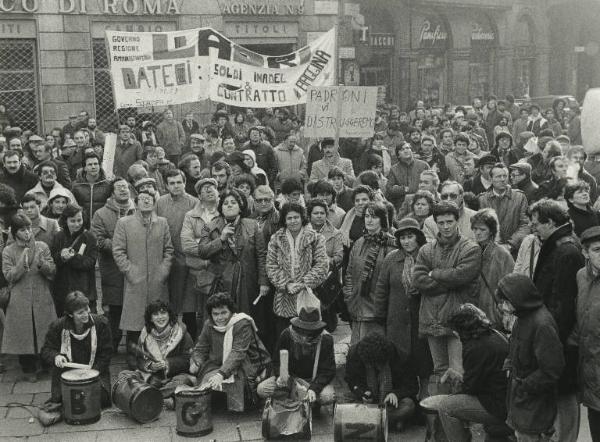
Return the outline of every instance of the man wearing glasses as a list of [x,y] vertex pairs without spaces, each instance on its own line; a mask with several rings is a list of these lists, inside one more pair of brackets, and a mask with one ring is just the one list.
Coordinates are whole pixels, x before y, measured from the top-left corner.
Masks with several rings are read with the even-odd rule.
[[[455,181],[448,180],[443,183],[440,195],[440,200],[453,203],[459,208],[459,217],[457,223],[459,232],[462,237],[474,240],[474,235],[471,229],[471,217],[477,212],[464,205],[463,197],[464,191],[462,185]],[[423,228],[427,242],[432,242],[438,238],[439,228],[432,215],[425,220]]]
[[57,166],[51,161],[44,161],[36,166],[34,170],[39,176],[39,182],[31,189],[26,194],[33,194],[39,202],[42,210],[45,206],[52,190],[60,188],[66,192],[71,203],[75,202],[75,198],[71,192],[57,181]]
[[491,208],[495,210],[498,216],[500,229],[500,245],[506,247],[515,257],[519,249],[520,244],[524,237],[530,233],[529,223],[529,219],[527,215],[528,205],[527,197],[522,191],[512,188],[508,183],[509,173],[507,167],[501,163],[497,163],[493,167],[490,173],[492,182],[492,187],[486,192],[479,196],[480,208]]

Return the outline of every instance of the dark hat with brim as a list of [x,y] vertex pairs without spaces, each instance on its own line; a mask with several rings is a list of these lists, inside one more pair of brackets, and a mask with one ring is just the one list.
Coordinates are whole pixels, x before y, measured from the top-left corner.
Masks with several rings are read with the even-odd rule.
[[582,244],[590,243],[591,242],[596,241],[600,241],[600,226],[594,226],[585,230],[582,234],[580,239]]
[[425,244],[426,240],[425,236],[423,232],[420,227],[419,222],[415,219],[411,217],[406,217],[398,222],[397,230],[394,233],[394,235],[398,241],[403,232],[411,232],[416,234],[418,243],[421,245]]
[[302,308],[300,311],[299,316],[292,318],[290,322],[293,326],[301,329],[313,331],[325,328],[326,323],[321,320],[321,315],[319,310],[315,308],[309,309]]

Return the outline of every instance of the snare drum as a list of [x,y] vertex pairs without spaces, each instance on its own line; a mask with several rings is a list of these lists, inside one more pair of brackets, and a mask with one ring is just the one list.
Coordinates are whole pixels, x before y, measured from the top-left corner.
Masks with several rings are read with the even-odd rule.
[[90,424],[98,421],[101,416],[101,393],[100,376],[98,371],[93,369],[74,369],[66,371],[61,374],[61,388],[65,422],[72,425],[81,425]]

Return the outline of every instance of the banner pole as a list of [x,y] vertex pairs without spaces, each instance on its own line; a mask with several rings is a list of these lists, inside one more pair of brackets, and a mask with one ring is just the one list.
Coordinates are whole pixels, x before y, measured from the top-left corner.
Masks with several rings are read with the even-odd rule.
[[344,9],[345,7],[344,0],[338,0],[338,17],[335,36],[336,40],[335,49],[335,64],[336,98],[337,102],[336,115],[335,146],[338,151],[340,146],[339,142],[340,136],[340,123],[342,112],[341,86],[341,79],[342,65],[340,57],[341,35],[340,31],[343,24],[345,13]]

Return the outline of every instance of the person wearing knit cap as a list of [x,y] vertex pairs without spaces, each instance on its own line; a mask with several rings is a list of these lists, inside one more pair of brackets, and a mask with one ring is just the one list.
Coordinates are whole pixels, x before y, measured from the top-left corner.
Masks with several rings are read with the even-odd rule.
[[532,181],[531,176],[532,168],[530,164],[526,162],[518,162],[509,166],[509,174],[512,187],[520,190],[525,193],[527,200],[531,203],[534,199],[538,190],[538,185]]

